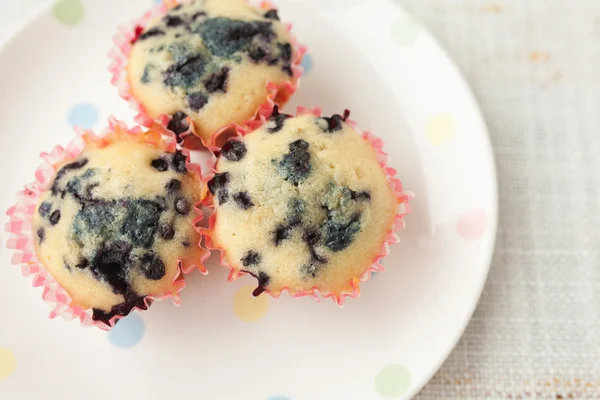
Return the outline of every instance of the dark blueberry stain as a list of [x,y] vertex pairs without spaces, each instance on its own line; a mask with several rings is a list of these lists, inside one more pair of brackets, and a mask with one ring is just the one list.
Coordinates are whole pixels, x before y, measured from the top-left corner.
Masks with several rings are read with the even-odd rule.
[[209,93],[213,93],[219,91],[226,92],[226,88],[229,71],[229,67],[223,67],[219,72],[209,75],[203,82],[206,89]]
[[167,210],[168,206],[166,199],[164,196],[156,196],[154,200],[158,207],[160,212]]
[[218,196],[217,196],[219,204],[223,204],[227,202],[229,198],[229,193],[227,189],[225,188],[218,190]]
[[88,236],[92,239],[101,237],[110,241],[125,237],[137,247],[148,247],[152,246],[161,211],[160,204],[153,201],[140,199],[136,200],[124,199],[109,201],[99,201],[85,205],[76,215],[73,224],[73,238],[77,242]]
[[183,5],[184,4],[180,4],[178,5],[174,7],[173,7],[171,11],[177,11],[181,9]]
[[167,27],[177,27],[182,25],[186,22],[179,16],[173,15],[166,15],[163,19],[163,21]]
[[49,214],[52,207],[52,204],[49,202],[42,202],[39,207],[38,210],[39,215],[43,217],[45,217]]
[[317,252],[316,247],[321,241],[321,235],[318,231],[312,230],[308,230],[304,232],[302,237],[308,246],[311,257],[311,264],[319,263],[317,264],[323,264],[327,262],[327,258]]
[[302,200],[298,198],[294,198],[289,202],[288,209],[289,207],[288,215],[286,218],[285,223],[278,224],[273,234],[273,241],[276,246],[280,245],[283,240],[290,238],[293,230],[297,226],[301,225],[302,221],[303,214],[305,210],[305,204]]
[[267,11],[264,15],[264,17],[268,19],[279,20],[278,11],[275,9],[274,9]]
[[199,11],[192,15],[192,20],[195,20],[201,17],[206,17],[207,15],[207,13],[203,11]]
[[65,165],[57,172],[52,185],[51,190],[53,195],[57,195],[60,191],[58,187],[60,181],[69,171],[81,169],[88,163],[88,159],[84,158]]
[[226,187],[229,182],[230,176],[228,172],[223,172],[225,173],[216,173],[212,179],[208,182],[208,187],[210,192],[214,195],[218,190]]
[[165,240],[170,240],[174,237],[175,233],[173,226],[169,223],[163,221],[159,223],[157,232],[160,237]]
[[288,75],[291,76],[293,75],[293,71],[292,70],[291,65],[287,64],[289,65],[286,65],[282,66],[282,70]]
[[37,235],[39,240],[39,244],[41,244],[43,241],[45,237],[45,231],[43,227],[40,227],[37,231]]
[[240,161],[246,155],[247,149],[245,145],[242,141],[236,140],[228,140],[223,146],[221,151],[221,155],[230,161]]
[[142,310],[147,310],[150,303],[150,301],[146,300],[146,296],[140,296],[133,294],[129,294],[131,295],[126,296],[126,302],[116,305],[112,307],[110,312],[106,312],[100,309],[94,308],[93,311],[93,320],[104,322],[107,325],[109,325],[109,321],[116,316],[125,316],[129,314],[134,308],[138,308]]
[[55,225],[59,222],[61,217],[61,213],[60,210],[56,210],[50,215],[49,220],[51,225]]
[[205,61],[202,56],[198,55],[186,57],[184,59],[168,67],[164,74],[164,84],[170,87],[180,87],[186,89],[195,86],[203,74],[205,67]]
[[240,260],[245,267],[260,264],[262,258],[260,254],[254,251],[250,250],[245,256]]
[[186,162],[188,157],[179,150],[176,150],[172,157],[172,165],[174,170],[179,173],[183,173],[187,172]]
[[153,69],[154,71],[155,67],[153,64],[148,64],[146,65],[145,65],[142,77],[140,79],[141,82],[145,84],[151,83],[150,82],[151,80],[150,75]]
[[299,198],[293,198],[290,202],[289,207],[289,211],[288,215],[287,220],[290,226],[296,226],[300,224],[302,219],[303,213],[305,212],[306,206],[304,202]]
[[335,114],[331,117],[322,117],[321,119],[325,121],[327,127],[323,130],[328,133],[332,133],[338,131],[342,129],[343,125],[342,123],[346,121],[350,114],[350,110],[345,110],[342,116]]
[[182,186],[182,182],[180,180],[176,179],[171,179],[165,186],[168,192],[176,192],[180,190]]
[[143,33],[139,36],[139,40],[144,40],[149,38],[152,37],[165,35],[165,32],[159,28],[158,27],[154,27]]
[[161,211],[158,204],[149,200],[135,200],[131,201],[125,201],[125,205],[127,213],[121,229],[121,233],[126,235],[136,247],[141,247],[148,248],[152,246],[154,242],[154,237],[157,229]]
[[349,222],[345,223],[333,220],[327,220],[323,227],[324,237],[324,245],[334,252],[337,252],[343,250],[349,246],[352,242],[356,233],[360,231],[361,227],[359,219],[360,215],[355,215]]
[[123,295],[127,294],[130,290],[127,278],[127,274],[132,264],[131,252],[132,248],[131,244],[124,241],[117,241],[110,243],[104,243],[94,256],[90,268],[92,274],[98,279],[110,285],[114,293]]
[[72,271],[71,266],[64,260],[63,259],[63,264],[65,268],[66,270],[67,268],[67,271],[71,273]]
[[268,55],[269,54],[267,50],[265,50],[262,46],[258,45],[256,46],[252,46],[248,52],[249,57],[254,61],[257,62],[265,59]]
[[358,192],[351,190],[350,191],[351,199],[354,200],[371,200],[371,196],[369,191],[362,191]]
[[182,246],[187,248],[188,247],[192,244],[191,243],[189,240],[185,240],[181,242]]
[[146,278],[152,280],[160,280],[165,274],[165,266],[163,262],[157,255],[155,252],[151,251],[152,252],[145,253],[140,259],[140,268]]
[[208,18],[199,26],[198,31],[202,38],[206,46],[212,54],[221,57],[229,58],[239,51],[246,51],[253,39],[259,38],[264,41],[270,41],[275,35],[270,22],[256,21],[244,21],[221,17],[215,18]]
[[260,271],[257,278],[258,280],[258,286],[253,292],[253,296],[256,297],[263,293],[270,282],[271,278],[268,274],[262,271]]
[[293,117],[287,114],[280,113],[278,106],[274,106],[273,112],[266,127],[267,132],[272,133],[278,132],[282,129],[286,119]]
[[291,231],[291,227],[289,226],[284,225],[280,224],[280,226],[279,224],[274,232],[274,237],[273,239],[275,246],[279,246],[283,240],[287,239],[290,237]]
[[278,43],[277,44],[280,54],[281,59],[288,64],[291,60],[292,56],[292,48],[290,43],[284,43],[286,44]]
[[189,203],[186,199],[182,198],[179,198],[175,200],[175,209],[179,214],[183,215],[187,215],[190,211],[190,207]]
[[82,270],[88,267],[89,265],[89,261],[86,259],[82,259],[81,261],[77,263],[75,267],[79,270]]
[[189,130],[189,124],[187,120],[187,115],[182,112],[175,112],[172,116],[167,126],[167,128],[175,134],[178,142],[180,143],[182,140],[180,135],[185,132]]
[[152,167],[161,172],[167,171],[168,167],[168,161],[163,157],[161,157],[156,159],[152,160],[151,165]]
[[100,202],[89,204],[82,208],[76,215],[74,220],[72,229],[75,240],[90,235],[93,237],[104,237],[111,238],[117,235],[119,228],[117,224],[118,213],[119,209],[115,201],[100,201]]
[[289,144],[289,148],[290,152],[284,155],[282,159],[276,165],[279,172],[283,178],[296,186],[309,175],[311,169],[310,156],[310,152],[308,151],[309,143],[302,139],[299,139]]
[[236,204],[241,208],[245,210],[246,210],[254,206],[254,204],[251,199],[248,193],[246,192],[238,192],[233,195],[233,198]]
[[181,41],[176,41],[169,44],[167,48],[168,53],[173,59],[174,63],[183,63],[190,58],[196,56],[195,52],[191,48],[187,42]]
[[204,93],[200,92],[195,92],[187,95],[187,102],[190,108],[195,111],[197,112],[205,106],[208,102],[208,98]]
[[96,175],[97,171],[96,169],[87,169],[83,174],[74,177],[69,180],[65,186],[65,190],[62,191],[61,196],[64,197],[66,193],[71,194],[78,203],[85,204],[95,201],[93,197],[93,189],[100,185],[96,182],[92,182],[91,179]]

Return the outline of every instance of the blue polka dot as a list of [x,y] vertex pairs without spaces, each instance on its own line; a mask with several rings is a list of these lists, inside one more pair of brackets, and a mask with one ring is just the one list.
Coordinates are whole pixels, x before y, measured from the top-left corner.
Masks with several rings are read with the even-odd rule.
[[274,397],[269,397],[268,400],[290,400],[292,399],[286,396],[272,396]]
[[71,126],[77,125],[85,129],[91,128],[97,123],[98,119],[98,111],[96,107],[92,104],[88,103],[79,103],[72,107],[68,112],[68,121]]
[[304,71],[304,75],[308,74],[312,69],[313,65],[313,62],[311,54],[307,53],[306,53],[303,58],[301,62],[301,66],[303,67]]
[[157,4],[161,4],[162,2],[162,0],[154,0],[154,3]]
[[110,342],[115,346],[121,348],[127,348],[135,346],[142,338],[145,330],[143,321],[139,315],[134,313],[118,321],[116,325],[108,334]]
[[377,274],[379,272],[371,272],[371,278],[374,278]]

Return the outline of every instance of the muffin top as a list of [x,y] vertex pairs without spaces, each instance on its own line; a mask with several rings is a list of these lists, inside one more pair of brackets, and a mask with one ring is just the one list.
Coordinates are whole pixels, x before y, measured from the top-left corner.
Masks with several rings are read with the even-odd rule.
[[199,237],[193,226],[195,215],[192,206],[203,197],[203,189],[196,176],[186,170],[186,156],[179,152],[168,152],[154,145],[122,135],[118,141],[101,146],[94,142],[89,143],[77,159],[63,162],[55,167],[56,173],[49,189],[41,195],[33,220],[34,244],[36,253],[40,261],[71,297],[74,305],[93,309],[93,319],[106,322],[116,315],[125,315],[134,307],[144,308],[144,298],[149,295],[158,297],[177,293],[173,282],[179,273],[179,259],[185,264],[200,263],[202,252],[198,245]]
[[317,288],[323,292],[341,293],[352,290],[352,280],[361,276],[369,267],[391,229],[399,202],[390,186],[369,142],[361,137],[345,120],[347,116],[336,115],[326,118],[309,115],[293,117],[276,112],[266,124],[242,138],[233,139],[226,143],[219,155],[215,175],[207,185],[214,197],[215,213],[214,225],[209,233],[215,247],[223,249],[228,263],[234,270],[247,272],[258,278],[259,284],[256,294],[264,290],[275,293],[287,288],[295,292]]
[[212,134],[224,125],[242,122],[253,117],[260,105],[267,100],[267,83],[281,84],[293,78],[292,65],[294,58],[293,49],[287,29],[280,21],[276,10],[265,10],[253,7],[244,0],[198,0],[171,8],[165,16],[149,24],[139,35],[133,45],[127,69],[128,80],[133,94],[151,117],[155,118],[162,114],[174,116],[169,128],[179,135],[189,128],[181,121],[188,115],[194,122],[196,134],[209,143]]

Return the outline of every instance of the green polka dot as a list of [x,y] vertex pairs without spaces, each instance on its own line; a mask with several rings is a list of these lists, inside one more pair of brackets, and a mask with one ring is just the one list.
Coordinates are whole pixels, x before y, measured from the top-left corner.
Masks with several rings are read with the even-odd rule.
[[82,22],[84,18],[85,11],[84,6],[81,0],[56,0],[52,8],[53,14],[56,19],[63,24],[70,26],[74,26]]
[[407,368],[403,367],[402,365],[394,364],[395,365],[390,365],[381,370],[375,379],[375,390],[384,398],[397,398],[405,394],[410,386],[411,382],[411,375]]
[[411,18],[407,17],[403,17],[395,22],[391,27],[391,31],[392,39],[395,44],[399,46],[408,46],[415,42],[419,35],[421,31],[421,26],[415,21]]

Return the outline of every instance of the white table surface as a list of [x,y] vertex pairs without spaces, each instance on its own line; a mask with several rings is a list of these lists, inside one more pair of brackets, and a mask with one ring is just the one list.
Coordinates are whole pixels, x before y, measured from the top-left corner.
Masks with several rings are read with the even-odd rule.
[[[417,398],[426,399],[600,399],[600,0],[397,0],[437,37],[462,70],[480,102],[491,133],[498,167],[500,196],[500,220],[495,254],[488,281],[477,310],[461,340],[442,368]],[[0,45],[38,10],[46,7],[52,0],[0,0]]]

